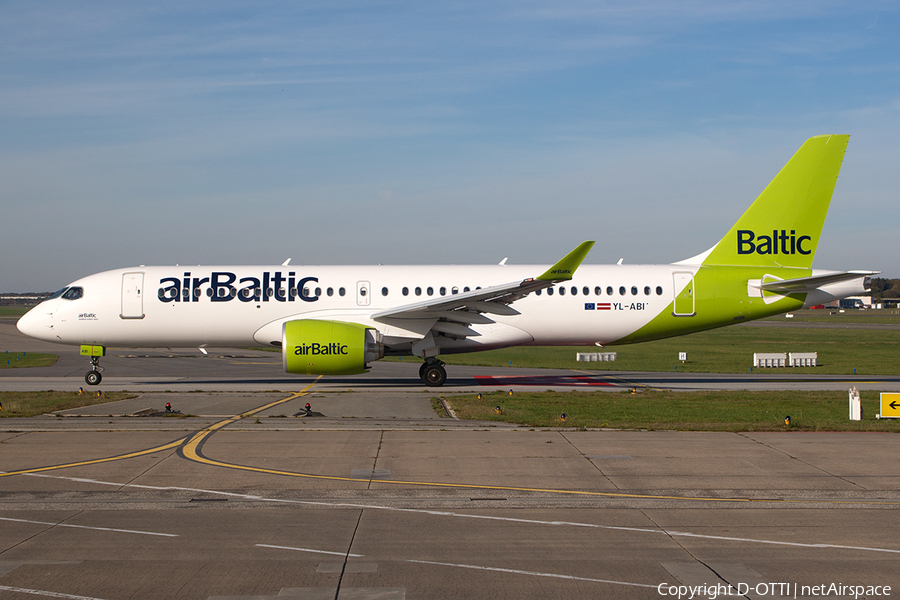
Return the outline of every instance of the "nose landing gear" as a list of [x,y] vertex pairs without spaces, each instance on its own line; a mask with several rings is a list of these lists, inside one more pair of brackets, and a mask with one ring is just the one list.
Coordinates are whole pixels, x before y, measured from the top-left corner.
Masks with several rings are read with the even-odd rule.
[[101,346],[81,345],[80,355],[90,357],[91,370],[85,376],[85,382],[89,385],[94,386],[99,384],[102,379],[101,371],[104,370],[99,365],[100,357],[105,356],[105,347]]

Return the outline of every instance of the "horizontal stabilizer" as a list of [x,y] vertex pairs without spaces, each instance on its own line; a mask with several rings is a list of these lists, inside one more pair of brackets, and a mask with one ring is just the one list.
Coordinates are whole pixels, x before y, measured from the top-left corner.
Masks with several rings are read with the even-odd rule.
[[790,294],[810,292],[826,285],[846,281],[867,277],[881,273],[878,271],[849,271],[845,272],[836,272],[820,275],[786,280],[766,281],[760,283],[758,287],[765,291],[781,294]]

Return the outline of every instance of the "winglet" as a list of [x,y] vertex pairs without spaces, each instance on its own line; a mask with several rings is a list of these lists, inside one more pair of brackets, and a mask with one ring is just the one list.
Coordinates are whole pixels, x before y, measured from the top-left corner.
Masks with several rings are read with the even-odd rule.
[[545,281],[562,281],[571,280],[575,271],[580,265],[594,244],[594,241],[585,241],[564,257],[544,273],[535,279]]

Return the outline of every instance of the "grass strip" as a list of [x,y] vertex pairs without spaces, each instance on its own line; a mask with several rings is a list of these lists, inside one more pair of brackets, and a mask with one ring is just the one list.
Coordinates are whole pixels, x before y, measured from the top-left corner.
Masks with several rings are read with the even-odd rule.
[[116,401],[134,397],[134,395],[122,392],[110,392],[97,396],[97,392],[85,392],[81,394],[74,392],[52,391],[41,391],[39,392],[0,392],[0,418],[19,417],[27,417],[50,413],[55,413],[59,411]]
[[[576,362],[576,353],[602,351],[596,347],[518,347],[468,354],[440,356],[448,364],[573,369],[587,371],[626,371],[712,373],[751,373],[753,352],[818,352],[818,367],[753,369],[753,373],[788,375],[802,374],[873,375],[892,375],[897,373],[900,354],[900,330],[889,329],[883,330],[754,327],[750,326],[735,326],[678,337],[631,345],[611,346],[601,349],[618,353],[615,362]],[[678,360],[679,352],[687,352],[688,361],[684,362]]]
[[0,368],[4,369],[9,368],[44,367],[53,365],[58,359],[58,355],[42,353],[29,353],[13,351],[0,352]]
[[[861,391],[864,420],[848,421],[848,392],[826,391],[727,391],[681,392],[647,390],[638,393],[622,392],[528,392],[511,395],[501,391],[486,394],[451,396],[449,400],[458,417],[463,419],[506,422],[535,427],[600,428],[654,430],[716,431],[869,431],[900,432],[900,420],[888,419],[876,420],[875,415],[879,410],[878,392]],[[789,426],[784,423],[787,415],[792,419]]]

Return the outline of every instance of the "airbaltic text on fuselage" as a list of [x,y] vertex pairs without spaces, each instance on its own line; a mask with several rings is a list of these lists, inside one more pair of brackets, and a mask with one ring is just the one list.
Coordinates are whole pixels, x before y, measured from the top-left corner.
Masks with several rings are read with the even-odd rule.
[[762,255],[792,255],[798,253],[804,255],[810,255],[813,250],[804,248],[804,242],[811,242],[811,237],[806,235],[796,237],[796,231],[792,229],[788,235],[787,230],[772,230],[772,236],[762,235],[757,236],[755,232],[748,230],[737,230],[737,254],[750,254],[754,253]]
[[312,295],[307,287],[310,282],[319,282],[317,277],[297,277],[295,271],[288,272],[286,277],[282,271],[262,272],[259,277],[254,276],[240,277],[231,272],[215,271],[206,276],[194,276],[189,272],[185,272],[182,277],[165,277],[160,279],[158,297],[161,302],[199,302],[204,296],[213,302],[228,302],[236,299],[242,302],[292,302],[298,299],[308,303],[318,301],[318,294]]
[[326,355],[348,355],[348,346],[337,343],[322,344],[316,343],[312,343],[295,346],[294,351],[295,355],[309,356]]

